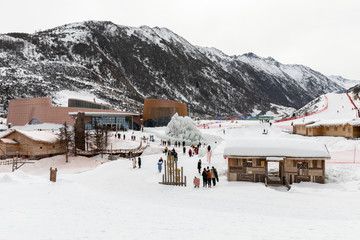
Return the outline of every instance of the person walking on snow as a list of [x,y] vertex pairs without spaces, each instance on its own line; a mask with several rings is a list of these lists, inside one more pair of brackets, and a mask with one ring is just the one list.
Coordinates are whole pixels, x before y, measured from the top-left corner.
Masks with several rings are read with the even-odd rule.
[[183,153],[185,156],[186,152],[186,147],[184,145],[183,149]]
[[211,188],[211,173],[209,168],[208,166],[206,171],[207,177],[207,179],[208,187]]
[[212,154],[210,145],[208,145],[207,151],[208,149],[207,154],[207,160],[210,165],[211,160],[211,156]]
[[189,157],[193,156],[192,155],[192,152],[191,147],[188,152],[189,153]]
[[138,157],[138,165],[140,169],[141,167],[141,159],[142,158]]
[[136,158],[134,156],[133,161],[133,168],[136,168]]
[[206,170],[206,168],[204,168],[202,173],[203,181],[203,187],[206,187],[207,185],[207,175],[208,177]]
[[214,187],[216,184],[216,179],[214,167],[212,165],[212,168],[210,172],[211,172],[211,179]]
[[199,159],[197,166],[199,174],[200,174],[201,168],[201,159]]
[[161,157],[160,159],[157,164],[158,164],[158,170],[160,174],[162,170],[162,166],[163,162]]

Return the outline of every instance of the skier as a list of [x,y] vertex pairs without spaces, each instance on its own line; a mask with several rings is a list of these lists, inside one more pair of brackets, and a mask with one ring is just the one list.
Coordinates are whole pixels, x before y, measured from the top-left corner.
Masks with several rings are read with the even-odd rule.
[[190,158],[192,155],[192,150],[190,148],[188,152],[189,156]]
[[183,153],[185,156],[186,152],[186,147],[184,145],[183,149]]
[[201,163],[202,165],[201,159],[199,159],[197,166],[199,174],[200,174],[201,168]]
[[207,175],[206,168],[204,168],[202,173],[203,181],[203,187],[206,187],[207,185]]
[[138,157],[138,165],[140,169],[141,167],[141,159],[142,158]]
[[185,141],[182,142],[183,147],[185,147]]

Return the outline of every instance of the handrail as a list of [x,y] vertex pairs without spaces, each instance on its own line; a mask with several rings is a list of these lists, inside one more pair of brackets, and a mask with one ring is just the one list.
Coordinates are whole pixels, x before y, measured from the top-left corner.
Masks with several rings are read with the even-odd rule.
[[284,176],[283,175],[283,180],[286,187],[287,187],[287,191],[288,191],[292,188],[291,187],[288,181],[287,182],[287,178]]
[[268,187],[268,176],[265,176],[265,186]]

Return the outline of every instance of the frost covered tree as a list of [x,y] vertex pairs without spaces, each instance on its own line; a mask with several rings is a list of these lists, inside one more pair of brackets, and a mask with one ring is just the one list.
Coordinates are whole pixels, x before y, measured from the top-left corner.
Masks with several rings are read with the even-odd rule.
[[200,131],[198,130],[194,121],[189,117],[185,116],[186,117],[178,116],[178,113],[175,113],[171,119],[171,120],[167,126],[165,133],[169,136],[178,139],[191,141],[192,142],[199,141],[202,139],[202,135]]

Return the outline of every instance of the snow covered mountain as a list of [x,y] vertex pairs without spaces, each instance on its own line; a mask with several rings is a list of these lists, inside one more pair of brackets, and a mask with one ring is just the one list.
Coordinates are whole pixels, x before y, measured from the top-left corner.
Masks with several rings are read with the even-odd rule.
[[336,76],[332,75],[327,77],[329,78],[329,79],[336,83],[340,86],[341,86],[345,89],[348,89],[354,87],[356,85],[360,84],[360,81],[358,80],[352,80],[346,79],[340,76]]
[[57,93],[63,91],[88,93],[114,105],[119,109],[135,111],[140,111],[145,98],[160,98],[180,101],[190,105],[192,113],[203,116],[232,115],[264,113],[273,106],[278,105],[298,108],[322,94],[343,88],[327,77],[307,67],[299,65],[284,65],[271,58],[262,58],[250,53],[239,56],[228,56],[216,49],[195,46],[166,28],[134,27],[121,26],[108,22],[89,21],[66,25],[33,34],[11,33],[0,35],[0,101],[5,102],[10,99],[21,97],[42,97],[47,96],[55,98],[54,103],[57,103]]

